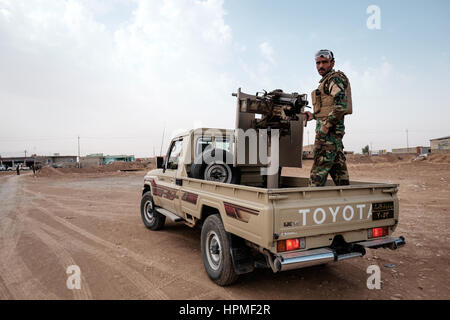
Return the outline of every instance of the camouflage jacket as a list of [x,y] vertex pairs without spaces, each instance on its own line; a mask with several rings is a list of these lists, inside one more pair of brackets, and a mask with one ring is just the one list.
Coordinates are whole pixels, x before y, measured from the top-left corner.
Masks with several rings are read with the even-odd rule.
[[[329,84],[325,88],[334,98],[334,106],[332,112],[329,113],[327,119],[320,120],[314,117],[317,121],[316,130],[317,135],[324,134],[322,128],[325,126],[329,128],[329,134],[333,136],[338,139],[342,139],[345,133],[344,116],[348,106],[346,93],[347,83],[345,79],[336,75],[336,77],[332,77],[329,81]],[[320,83],[322,82],[326,75],[324,75]],[[333,69],[328,72],[335,72],[335,70]]]

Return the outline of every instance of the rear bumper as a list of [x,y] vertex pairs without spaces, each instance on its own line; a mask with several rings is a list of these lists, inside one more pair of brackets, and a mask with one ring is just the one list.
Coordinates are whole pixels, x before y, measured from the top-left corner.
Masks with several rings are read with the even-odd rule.
[[395,250],[405,245],[405,239],[402,235],[398,238],[390,238],[378,239],[360,242],[357,244],[367,248],[376,249],[381,247],[384,248],[388,248],[392,250]]
[[329,263],[330,262],[336,262],[357,257],[361,257],[365,255],[365,248],[376,249],[381,247],[395,250],[404,245],[405,245],[405,240],[403,236],[399,238],[387,238],[365,241],[350,245],[352,249],[348,252],[344,253],[339,253],[332,248],[324,248],[316,249],[300,252],[286,253],[278,255],[274,260],[273,264],[276,272],[297,269],[305,267]]

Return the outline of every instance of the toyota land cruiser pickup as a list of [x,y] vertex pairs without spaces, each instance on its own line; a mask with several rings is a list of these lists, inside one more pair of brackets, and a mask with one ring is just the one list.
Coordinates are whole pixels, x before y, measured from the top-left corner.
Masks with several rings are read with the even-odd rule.
[[141,204],[141,216],[146,227],[152,230],[162,229],[166,219],[185,224],[190,227],[201,226],[201,249],[204,266],[209,277],[220,286],[229,285],[236,281],[239,275],[251,272],[258,267],[267,267],[276,272],[329,263],[363,256],[367,249],[388,248],[393,250],[405,244],[405,238],[391,236],[399,222],[398,184],[351,181],[349,186],[334,186],[330,180],[325,187],[309,187],[307,178],[278,176],[277,188],[268,187],[267,181],[257,167],[239,167],[219,161],[197,165],[195,159],[209,150],[222,150],[225,155],[232,154],[236,140],[234,130],[219,129],[220,135],[208,135],[209,129],[195,129],[173,138],[165,158],[157,158],[157,169],[148,172],[144,179]]

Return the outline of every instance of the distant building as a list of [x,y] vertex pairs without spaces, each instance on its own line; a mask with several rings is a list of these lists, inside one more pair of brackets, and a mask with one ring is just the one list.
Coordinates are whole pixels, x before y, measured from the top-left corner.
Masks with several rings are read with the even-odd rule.
[[383,149],[384,150],[373,150],[371,153],[372,156],[386,155],[387,154],[387,150]]
[[103,154],[92,154],[85,157],[81,157],[80,160],[80,164],[82,168],[87,167],[96,167],[100,166],[104,164],[104,159]]
[[417,147],[403,148],[392,149],[392,153],[395,154],[428,154],[430,151],[430,147],[418,146]]
[[433,139],[430,140],[431,153],[450,153],[450,136],[446,136],[448,137],[445,137]]
[[81,157],[80,161],[81,165],[81,167],[94,167],[111,164],[111,163],[120,161],[125,162],[134,162],[135,160],[135,156],[133,155],[108,155],[106,156],[101,153],[97,153],[99,154],[92,154],[88,155],[85,157]]
[[0,165],[4,166],[6,168],[12,167],[14,168],[18,165],[22,166],[23,167],[29,167],[35,164],[35,158],[33,157],[0,157]]
[[113,155],[111,156],[107,155],[109,156],[104,156],[104,163],[105,165],[110,164],[114,162],[120,161],[127,162],[134,162],[135,160],[135,159],[134,155]]
[[53,156],[36,156],[36,163],[40,166],[50,166],[54,168],[73,168],[77,167],[77,156],[65,155],[67,156],[62,156],[58,154],[54,154]]

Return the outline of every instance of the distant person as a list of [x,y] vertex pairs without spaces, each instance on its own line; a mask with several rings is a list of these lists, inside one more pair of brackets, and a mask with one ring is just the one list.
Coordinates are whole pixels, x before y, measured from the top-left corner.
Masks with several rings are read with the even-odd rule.
[[346,164],[346,159],[344,153],[344,146],[342,140],[345,133],[344,116],[352,113],[351,89],[349,80],[343,72],[334,70],[335,61],[333,52],[329,50],[319,50],[315,56],[317,72],[322,76],[318,89],[312,92],[312,101],[314,108],[314,114],[308,111],[306,112],[308,121],[316,119],[316,135],[314,147],[314,163],[311,170],[310,181],[311,186],[315,186],[320,187],[325,185],[329,174],[330,174],[336,186],[349,185],[349,176]]
[[17,164],[16,169],[17,175],[20,175],[20,166],[18,165]]
[[34,164],[32,164],[33,176],[36,177],[36,169]]

